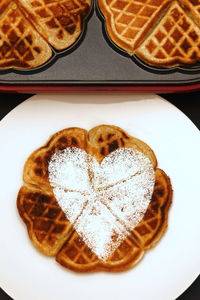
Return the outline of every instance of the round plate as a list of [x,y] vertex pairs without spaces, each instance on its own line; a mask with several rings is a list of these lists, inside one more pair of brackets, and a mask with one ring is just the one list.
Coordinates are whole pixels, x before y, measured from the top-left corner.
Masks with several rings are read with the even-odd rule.
[[[1,207],[0,212],[1,240],[0,254],[1,286],[8,294],[16,300],[27,300],[44,299],[53,300],[61,298],[78,299],[114,300],[151,299],[158,299],[167,300],[176,298],[192,283],[199,274],[200,256],[200,241],[198,237],[200,225],[199,211],[200,205],[198,188],[200,163],[199,157],[200,149],[200,138],[198,130],[187,117],[171,104],[154,94],[142,95],[106,95],[47,95],[43,94],[32,97],[11,111],[0,123],[0,163],[1,169],[0,176],[1,192],[0,203]],[[171,179],[174,193],[172,205],[169,214],[168,229],[157,245],[146,252],[142,260],[132,269],[117,274],[101,272],[89,274],[77,274],[62,267],[51,257],[47,257],[34,248],[28,237],[26,226],[20,218],[16,206],[16,197],[22,181],[23,166],[27,158],[34,150],[43,145],[52,134],[64,128],[76,126],[88,129],[100,124],[110,124],[119,126],[132,135],[146,142],[154,151],[158,160],[158,166],[166,172]]]

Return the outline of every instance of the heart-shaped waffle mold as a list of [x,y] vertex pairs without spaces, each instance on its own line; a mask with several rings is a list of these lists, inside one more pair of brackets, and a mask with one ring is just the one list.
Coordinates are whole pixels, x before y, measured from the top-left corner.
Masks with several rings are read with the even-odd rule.
[[194,64],[200,61],[200,1],[180,0],[175,1],[169,0],[98,0],[98,4],[102,13],[105,18],[105,25],[110,39],[119,47],[132,55],[136,54],[141,60],[152,66],[171,67],[182,65]]
[[[160,238],[163,234],[167,226],[168,211],[171,203],[172,193],[170,181],[166,174],[161,170],[157,168],[157,162],[154,154],[147,144],[129,135],[118,127],[102,125],[92,129],[87,133],[84,129],[78,128],[69,128],[54,134],[45,145],[34,152],[28,159],[24,168],[24,184],[21,188],[18,194],[17,203],[18,210],[23,220],[26,224],[30,238],[33,243],[39,250],[47,255],[51,255],[56,256],[56,260],[61,264],[68,268],[78,272],[84,272],[100,270],[117,271],[122,271],[134,265],[142,256],[144,250],[153,246]],[[147,158],[155,172],[155,183],[153,193],[145,213],[134,228],[128,228],[129,232],[128,236],[120,241],[114,252],[103,260],[98,258],[91,249],[91,245],[86,245],[84,239],[77,232],[69,221],[57,202],[51,185],[49,181],[49,165],[54,156],[69,150],[78,149],[75,151],[87,152],[101,164],[105,160],[119,151],[128,151],[126,150],[135,152],[139,152]],[[116,225],[116,216],[113,215],[113,207],[105,202],[106,198],[102,198],[98,203],[97,207],[103,205],[109,214],[102,214],[107,217],[110,213],[111,217],[107,221],[112,221],[113,216]],[[80,221],[85,218],[84,214],[90,211],[82,209],[76,219]],[[117,230],[122,227],[121,219],[117,218],[120,224]],[[76,229],[80,232],[79,223]],[[96,179],[101,186],[99,179],[101,176]],[[70,201],[73,200],[71,196]]]
[[59,50],[67,49],[76,42],[83,31],[83,25],[85,19],[89,13],[91,5],[91,0],[55,0],[51,1],[39,0],[2,0],[0,4],[0,26],[1,30],[0,35],[0,69],[7,69],[11,68],[24,69],[32,69],[44,64],[46,62],[53,56],[55,51]]

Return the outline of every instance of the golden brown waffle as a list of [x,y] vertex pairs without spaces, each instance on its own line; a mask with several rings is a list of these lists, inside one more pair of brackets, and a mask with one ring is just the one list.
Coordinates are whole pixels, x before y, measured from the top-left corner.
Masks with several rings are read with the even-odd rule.
[[107,31],[111,39],[121,48],[127,51],[131,55],[133,55],[135,50],[140,42],[144,37],[149,30],[154,24],[160,15],[162,11],[166,6],[170,0],[98,0],[98,5],[106,20],[106,25]]
[[72,225],[70,223],[66,218],[64,212],[60,208],[53,194],[52,190],[45,190],[35,186],[27,185],[23,185],[20,190],[18,194],[17,203],[18,210],[21,217],[25,223],[27,227],[29,236],[35,247],[45,254],[52,256],[56,255],[58,251],[69,236],[72,229]]
[[179,65],[188,64],[194,64],[195,62],[200,60],[200,29],[190,17],[185,13],[183,9],[178,2],[174,2],[169,8],[165,15],[159,24],[138,48],[135,52],[137,56],[151,65],[157,65],[167,67],[171,67]]
[[[29,236],[35,247],[45,254],[55,256],[57,261],[64,266],[77,272],[85,272],[101,270],[114,271],[122,271],[129,268],[133,265],[142,257],[144,250],[153,246],[160,238],[163,234],[167,226],[168,211],[171,203],[172,195],[172,190],[169,178],[163,171],[157,168],[157,161],[155,155],[149,146],[143,142],[129,135],[120,128],[115,126],[103,125],[94,128],[88,132],[80,128],[67,128],[53,135],[45,145],[34,152],[28,159],[24,168],[24,184],[19,191],[17,201],[17,207],[20,215],[27,227]],[[48,164],[51,157],[54,153],[67,147],[76,147],[84,150],[88,153],[94,155],[99,162],[110,153],[118,148],[122,147],[135,148],[143,152],[151,160],[155,170],[155,185],[153,195],[150,203],[142,221],[134,228],[126,239],[105,263],[97,258],[97,257],[80,239],[77,233],[74,229],[57,203],[53,193],[53,188],[50,186],[48,176]]]
[[31,19],[33,23],[36,28],[47,41],[56,49],[61,50],[67,48],[75,42],[79,36],[82,31],[83,22],[84,18],[88,15],[90,8],[91,4],[91,0],[53,0],[49,1],[41,0],[34,1],[30,0],[19,0],[22,7],[27,16]]
[[182,5],[186,11],[187,11],[192,14],[193,19],[198,23],[199,26],[200,24],[200,2],[197,0],[182,0]]
[[48,44],[35,30],[28,20],[23,15],[18,7],[15,2],[6,0],[1,2],[0,7],[0,29],[1,27],[0,36],[0,68],[3,69],[14,68],[27,69],[36,67],[46,62],[52,55],[52,51]]
[[99,6],[102,12],[105,17],[107,30],[110,37],[119,47],[125,50],[131,55],[135,54],[148,64],[156,66],[171,67],[179,65],[192,64],[200,61],[200,5],[198,1],[186,0],[179,0],[175,1],[163,0],[98,0]]
[[42,187],[50,188],[50,185],[48,177],[48,165],[51,158],[54,153],[67,147],[76,147],[82,149],[86,149],[86,134],[87,134],[86,130],[79,128],[69,128],[60,131],[53,135],[47,142],[44,146],[40,148],[33,152],[27,160],[24,167],[23,176],[24,182],[28,184],[36,185]]
[[82,31],[84,18],[88,15],[91,4],[91,0],[59,0],[49,1],[39,0],[35,1],[31,0],[2,0],[0,4],[0,69],[16,68],[21,69],[29,69],[34,68],[43,64],[51,58],[53,53],[50,45],[59,50],[65,49],[72,45],[78,38]]
[[152,163],[153,167],[156,168],[157,164],[157,160],[155,155],[151,148],[147,144],[142,141],[131,136],[118,127],[116,126],[103,125],[92,128],[89,132],[87,137],[88,141],[88,149],[87,151],[93,155],[100,164],[104,157],[110,153],[118,148],[133,148],[145,154],[149,159]]
[[154,192],[150,203],[143,219],[134,229],[126,239],[112,255],[106,263],[98,259],[96,255],[92,253],[85,243],[81,240],[75,231],[56,256],[57,263],[58,262],[65,267],[77,272],[92,272],[101,270],[117,272],[127,270],[138,262],[142,257],[145,250],[154,246],[158,241],[166,230],[167,226],[168,213],[172,198],[172,190],[169,178],[161,169],[156,169],[155,179],[156,177]]

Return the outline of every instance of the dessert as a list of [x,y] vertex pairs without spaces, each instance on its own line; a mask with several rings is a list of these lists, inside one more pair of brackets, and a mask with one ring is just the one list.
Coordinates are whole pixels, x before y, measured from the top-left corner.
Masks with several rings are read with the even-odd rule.
[[149,65],[169,68],[181,65],[189,65],[194,64],[200,61],[200,10],[198,1],[186,0],[146,0],[142,1],[138,0],[98,0],[99,7],[105,18],[106,27],[108,34],[113,42],[131,55],[135,54],[143,61]]
[[33,27],[29,20],[25,18],[23,14],[15,2],[7,0],[1,1],[0,8],[0,26],[1,30],[0,35],[0,69],[17,68],[22,69],[33,68],[38,66],[46,62],[52,55],[52,51],[48,44]]
[[45,63],[52,57],[53,53],[52,47],[57,50],[61,50],[69,48],[79,37],[83,29],[84,18],[89,14],[91,4],[90,0],[82,0],[78,1],[68,0],[57,0],[49,1],[39,0],[35,1],[31,0],[2,0],[0,4],[0,26],[1,30],[0,37],[0,69],[7,69],[11,68],[24,69],[33,69]]
[[153,246],[162,236],[167,226],[168,213],[172,198],[172,190],[169,177],[163,171],[157,168],[157,161],[154,153],[148,145],[128,134],[119,127],[107,125],[99,125],[88,132],[80,128],[67,128],[53,135],[45,145],[32,153],[25,163],[23,175],[24,183],[18,194],[17,205],[20,216],[26,224],[30,239],[37,249],[47,255],[56,256],[56,260],[62,265],[76,272],[88,272],[100,270],[115,271],[123,271],[134,265],[142,256],[145,250]]
[[76,1],[70,0],[59,0],[49,1],[41,0],[37,1],[27,0],[18,0],[19,4],[24,13],[31,21],[38,32],[57,50],[62,50],[67,48],[73,44],[77,39],[81,33],[83,25],[84,19],[88,14],[90,9],[91,4],[91,0],[80,0]]

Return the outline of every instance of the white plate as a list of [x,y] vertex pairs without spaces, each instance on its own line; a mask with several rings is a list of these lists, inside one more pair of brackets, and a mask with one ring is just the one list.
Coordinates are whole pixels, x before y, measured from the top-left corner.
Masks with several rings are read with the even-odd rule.
[[[1,196],[0,223],[1,232],[0,261],[0,284],[7,293],[16,300],[36,300],[44,299],[51,300],[60,299],[131,300],[156,299],[169,300],[174,299],[182,293],[195,279],[199,275],[200,255],[200,241],[199,236],[200,220],[199,216],[200,206],[199,196],[200,144],[200,136],[198,130],[185,115],[166,101],[155,95],[108,95],[37,95],[24,102],[8,114],[0,123],[0,169]],[[169,216],[169,228],[158,244],[152,249],[146,252],[144,257],[137,266],[126,272],[116,274],[100,272],[93,274],[76,274],[60,266],[54,259],[40,254],[32,245],[28,237],[26,228],[19,216],[16,207],[16,196],[22,182],[22,174],[24,162],[31,152],[45,143],[49,136],[59,130],[67,127],[76,126],[88,129],[99,124],[113,124],[121,127],[129,133],[147,142],[154,151],[158,160],[158,166],[164,170],[171,178],[174,192],[173,201]]]

